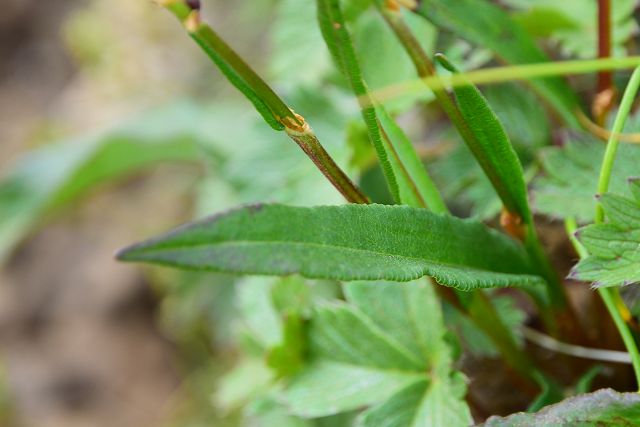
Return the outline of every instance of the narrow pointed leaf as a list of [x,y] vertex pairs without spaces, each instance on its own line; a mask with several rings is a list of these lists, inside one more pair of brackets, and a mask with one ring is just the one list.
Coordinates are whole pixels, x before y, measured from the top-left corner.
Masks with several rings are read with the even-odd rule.
[[[502,124],[480,91],[472,84],[457,86],[453,88],[457,104],[464,119],[474,136],[472,139],[465,141],[497,192],[507,210],[520,216],[523,220],[528,221],[531,215],[527,199],[527,191],[522,166],[516,153]],[[440,56],[439,60],[453,72],[458,72],[444,57]]]
[[[471,43],[477,44],[493,51],[495,55],[510,64],[520,64],[548,62],[549,59],[522,27],[507,14],[503,9],[487,0],[422,0],[419,4],[415,12],[429,20],[439,27],[453,32]],[[580,127],[574,112],[579,107],[578,98],[565,81],[560,78],[530,79],[531,84],[537,91],[556,111],[569,126],[576,128]]]
[[146,242],[124,249],[118,256],[121,260],[147,262],[185,268],[251,274],[283,275],[297,273],[307,277],[346,280],[385,280],[406,281],[427,275],[435,277],[441,284],[464,290],[476,288],[538,284],[544,281],[533,273],[522,247],[507,237],[488,228],[479,222],[462,220],[404,206],[354,205],[301,208],[278,205],[257,205],[239,209],[196,222]]

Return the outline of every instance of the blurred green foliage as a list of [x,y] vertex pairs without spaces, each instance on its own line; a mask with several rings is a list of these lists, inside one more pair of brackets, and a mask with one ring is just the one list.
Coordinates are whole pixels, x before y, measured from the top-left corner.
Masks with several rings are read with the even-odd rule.
[[[496,355],[496,350],[486,336],[448,305],[442,311],[430,285],[350,284],[292,278],[236,277],[215,274],[154,272],[151,277],[162,298],[161,312],[163,328],[178,345],[184,379],[181,402],[168,426],[197,427],[204,425],[310,427],[376,426],[407,412],[424,425],[465,425],[471,418],[464,401],[464,379],[452,370],[457,354],[444,338],[448,330],[457,331],[465,350],[481,355]],[[96,0],[73,16],[64,30],[71,50],[98,87],[116,87],[115,93],[141,99],[153,92],[151,104],[162,104],[83,137],[66,138],[26,153],[0,183],[0,260],[6,260],[17,245],[55,213],[63,214],[83,197],[108,183],[122,182],[162,162],[188,162],[201,177],[191,196],[195,219],[244,203],[267,201],[307,206],[342,203],[342,199],[294,144],[262,123],[246,102],[227,94],[223,83],[194,50],[180,31],[158,25],[149,29],[148,39],[130,39],[103,24],[114,13],[108,2]],[[358,108],[332,63],[315,21],[315,4],[296,0],[253,0],[233,6],[232,18],[222,26],[244,50],[260,37],[250,62],[266,72],[267,78],[310,123],[333,158],[379,201],[389,201],[374,154],[358,116]],[[602,150],[594,144],[582,151],[573,140],[564,147],[547,147],[553,138],[550,113],[525,86],[508,83],[482,89],[503,124],[526,170],[535,172],[540,154],[546,176],[535,179],[534,205],[538,212],[553,216],[573,214],[584,220],[592,211],[593,171]],[[443,121],[430,93],[400,95],[385,104],[403,124],[452,209],[461,215],[493,220],[502,206],[487,178],[447,122]],[[365,78],[373,90],[416,78],[412,63],[395,37],[366,0],[345,0],[345,10]],[[515,18],[531,35],[553,41],[563,55],[580,58],[593,57],[593,5],[576,0],[562,2],[510,0],[502,3],[515,7]],[[489,50],[440,32],[435,25],[415,15],[406,17],[427,52],[442,51],[467,68],[483,65],[493,59]],[[638,25],[630,18],[633,1],[615,3],[615,52],[621,54]],[[508,298],[496,298],[493,303],[522,345],[517,329],[526,315]],[[389,345],[389,354],[404,355],[382,361],[360,341],[368,335]],[[142,2],[143,6],[124,6],[137,26],[150,14],[163,13]],[[422,301],[421,314],[430,318],[405,318],[412,310],[402,305],[376,306],[384,301]],[[636,166],[637,147],[629,147],[630,155],[621,157],[620,180]],[[314,389],[328,390],[327,382],[338,388],[321,401],[308,398]],[[0,422],[10,416],[9,400],[0,388]],[[179,52],[169,59],[142,51],[155,43],[158,50]],[[426,353],[415,345],[423,339],[436,342]],[[364,352],[353,360],[350,346],[361,345]],[[371,371],[378,375],[376,393],[371,393]],[[410,330],[407,325],[430,325],[430,330]],[[206,9],[223,8],[220,1],[205,3]],[[344,395],[338,394],[352,384],[362,387]],[[173,99],[183,90],[192,94],[188,99]],[[574,168],[590,172],[585,180]],[[394,426],[408,425],[402,415]],[[297,376],[308,362],[314,367]],[[166,66],[180,72],[156,71]],[[143,89],[134,83],[149,79]],[[360,414],[356,413],[365,405],[373,406]],[[411,120],[427,121],[423,128]],[[335,341],[343,345],[341,353],[336,350]],[[429,366],[413,363],[423,358]],[[269,20],[266,38],[262,31]]]

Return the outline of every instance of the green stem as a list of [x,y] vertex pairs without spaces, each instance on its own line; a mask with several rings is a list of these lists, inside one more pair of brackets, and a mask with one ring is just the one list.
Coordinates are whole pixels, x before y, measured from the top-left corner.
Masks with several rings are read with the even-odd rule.
[[[598,288],[598,292],[614,322],[615,325],[632,360],[632,364],[640,393],[640,353],[636,342],[628,326],[618,308],[621,298],[616,288]],[[576,251],[581,259],[587,258],[588,254],[587,250],[582,245],[575,236],[577,225],[574,218],[567,218],[565,221],[565,227],[568,235]]]
[[[633,105],[634,100],[640,86],[640,67],[638,67],[632,75],[624,94],[610,134],[602,164],[597,188],[598,194],[603,194],[608,191],[611,178],[612,171],[619,145],[619,137],[623,130],[627,119]],[[595,222],[600,223],[604,221],[604,210],[599,203],[596,208]]]
[[[597,191],[599,195],[608,192],[614,165],[619,145],[619,136],[623,130],[637,93],[640,88],[640,66],[634,71],[625,91],[617,114],[611,131],[611,135],[608,141],[600,172]],[[617,304],[621,299],[618,288],[599,288],[598,292],[602,298],[620,334],[627,349],[631,356],[637,383],[640,388],[640,352],[633,336],[621,313]],[[598,204],[596,208],[595,223],[604,223],[605,213],[602,205]]]
[[441,77],[428,77],[396,84],[374,91],[373,94],[377,100],[384,102],[406,94],[418,92],[426,86],[433,90],[444,83],[448,86],[463,86],[471,82],[477,85],[484,84],[492,84],[517,80],[527,80],[546,77],[591,73],[606,70],[618,70],[634,68],[640,65],[640,56],[631,56],[627,57],[594,59],[590,60],[580,60],[558,61],[550,63],[540,63],[504,66],[480,69],[452,75],[445,78]]
[[323,147],[303,117],[294,113],[285,103],[257,73],[209,26],[201,22],[199,11],[188,4],[183,0],[158,0],[158,2],[174,14],[183,24],[190,35],[202,49],[219,68],[228,80],[248,98],[270,126],[277,131],[285,130],[289,137],[297,143],[323,174],[348,201],[354,203],[369,203],[368,199],[339,167]]

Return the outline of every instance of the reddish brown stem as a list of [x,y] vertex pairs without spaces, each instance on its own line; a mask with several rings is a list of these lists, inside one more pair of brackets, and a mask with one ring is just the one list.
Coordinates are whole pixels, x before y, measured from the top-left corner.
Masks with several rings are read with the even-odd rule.
[[[611,0],[598,0],[598,58],[607,58],[611,56]],[[613,84],[612,75],[612,71],[602,71],[598,73],[598,80],[597,93],[601,93],[611,88]]]

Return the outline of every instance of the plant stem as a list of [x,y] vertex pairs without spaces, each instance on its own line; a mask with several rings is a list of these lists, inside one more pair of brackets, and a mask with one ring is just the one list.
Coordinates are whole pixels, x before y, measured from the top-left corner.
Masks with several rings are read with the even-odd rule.
[[[612,130],[612,135],[608,142],[600,172],[597,193],[602,195],[608,191],[616,155],[618,150],[619,142],[618,134],[622,132],[637,93],[640,88],[640,66],[634,71],[624,93]],[[627,349],[631,356],[638,386],[640,387],[640,352],[633,336],[619,309],[618,304],[621,299],[618,288],[599,288],[598,291],[615,323]],[[602,205],[598,204],[596,208],[595,223],[604,223],[605,213]]]
[[[640,352],[634,338],[617,305],[618,300],[620,296],[616,288],[598,288],[598,292],[614,322],[617,329],[630,356],[639,391],[640,393]],[[565,221],[565,226],[570,239],[576,251],[581,259],[586,258],[588,254],[587,250],[582,245],[575,236],[577,225],[574,218],[567,218]]]
[[326,151],[302,116],[295,114],[259,75],[208,25],[200,21],[199,6],[196,2],[188,3],[184,0],[157,0],[159,4],[165,7],[175,15],[183,24],[190,35],[235,87],[239,89],[253,104],[258,111],[272,128],[279,131],[285,130],[287,134],[307,155],[321,172],[348,201],[354,203],[369,203],[368,199],[340,168]]
[[[376,117],[376,113],[366,85],[362,77],[359,65],[337,1],[333,0],[318,0],[319,14],[324,35],[332,55],[349,81],[355,94],[358,98],[364,118],[375,146],[381,143],[385,143],[385,133]],[[441,298],[451,301],[457,301],[455,306],[466,313],[478,327],[486,333],[494,343],[507,362],[524,380],[529,389],[538,387],[533,363],[526,353],[519,349],[512,336],[493,306],[484,293],[478,290],[467,293],[448,289],[438,285],[436,288]],[[441,97],[444,104],[448,101],[451,115],[457,114],[459,118],[459,124],[466,127],[466,123],[445,89],[441,87],[437,95]],[[436,206],[440,212],[450,214],[445,203],[428,203],[432,211]],[[427,61],[417,63],[416,66],[420,65],[429,66],[430,62],[427,57]],[[408,28],[406,33],[413,38]],[[442,197],[438,194],[436,198],[441,201]],[[395,150],[389,150],[393,156]],[[416,40],[416,47],[420,47]],[[473,135],[469,129],[469,135]],[[428,73],[428,69],[423,72]]]
[[405,94],[418,92],[426,86],[432,89],[444,85],[455,86],[465,85],[471,82],[477,85],[484,84],[492,84],[517,80],[527,80],[538,78],[564,75],[583,74],[606,70],[617,70],[634,68],[640,65],[640,56],[631,56],[627,57],[595,59],[587,60],[578,60],[558,61],[550,63],[539,63],[504,66],[474,70],[445,77],[435,76],[418,79],[391,85],[387,87],[370,92],[379,101],[384,102]]
[[290,138],[294,140],[317,166],[325,176],[341,193],[349,202],[354,203],[365,204],[370,203],[369,199],[357,188],[343,171],[336,165],[334,161],[321,144],[316,136],[308,125],[304,123],[303,127],[298,130],[287,127],[286,131]]
[[338,0],[317,0],[317,5],[319,22],[323,36],[332,55],[349,84],[359,103],[363,119],[367,127],[369,137],[375,149],[390,192],[396,202],[400,201],[399,187],[386,151],[384,147],[385,142],[372,100],[369,97],[369,91],[363,79],[360,67],[348,32],[346,28],[340,5]]

